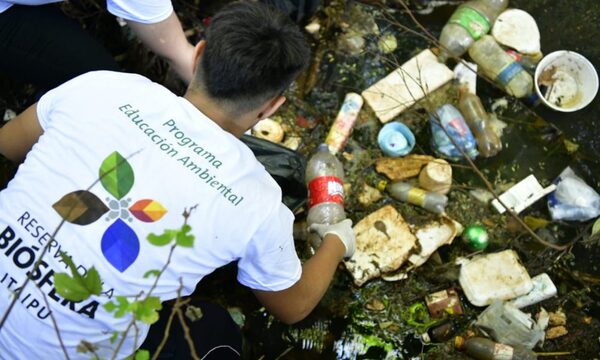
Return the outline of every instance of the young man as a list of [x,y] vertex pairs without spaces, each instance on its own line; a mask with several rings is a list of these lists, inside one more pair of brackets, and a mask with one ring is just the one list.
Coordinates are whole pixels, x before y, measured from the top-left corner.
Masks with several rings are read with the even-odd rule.
[[[238,281],[251,288],[268,310],[285,323],[296,323],[312,311],[327,289],[340,260],[354,252],[354,237],[350,221],[313,227],[324,240],[314,256],[302,266],[295,252],[292,234],[293,215],[281,202],[281,189],[238,138],[262,118],[270,116],[286,99],[280,95],[306,65],[309,53],[299,29],[284,15],[258,3],[233,3],[214,16],[205,40],[196,45],[194,77],[184,97],[178,97],[163,87],[137,75],[102,71],[85,74],[47,93],[39,102],[0,129],[0,153],[17,162],[27,156],[14,178],[0,194],[0,315],[5,313],[13,294],[29,274],[30,280],[0,331],[0,357],[57,359],[63,356],[49,313],[54,316],[70,358],[89,357],[75,352],[82,339],[94,345],[100,358],[110,357],[114,345],[109,341],[114,331],[124,331],[132,320],[128,316],[116,318],[101,306],[118,295],[131,296],[148,292],[155,279],[143,275],[166,264],[170,251],[146,241],[148,234],[182,227],[184,210],[194,208],[187,220],[195,237],[193,248],[175,247],[170,263],[152,294],[166,300],[191,293],[204,276],[227,263],[238,261]],[[55,290],[53,273],[69,271],[59,252],[67,253],[82,273],[94,266],[103,280],[103,294],[77,303],[62,300]],[[131,354],[148,333],[148,326],[138,321],[125,340],[118,358]],[[33,261],[43,255],[41,266],[34,271]],[[50,234],[65,220],[54,239]]]

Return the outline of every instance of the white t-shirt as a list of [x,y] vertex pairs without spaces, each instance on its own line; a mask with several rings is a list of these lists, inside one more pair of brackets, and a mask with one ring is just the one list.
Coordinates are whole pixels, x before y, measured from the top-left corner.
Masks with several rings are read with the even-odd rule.
[[[176,247],[169,266],[152,294],[164,300],[175,298],[182,281],[182,295],[189,295],[201,279],[219,267],[238,259],[238,281],[253,289],[278,291],[291,287],[301,276],[301,265],[296,253],[292,236],[293,214],[281,203],[281,190],[247,146],[213,122],[185,99],[139,75],[102,71],[82,75],[47,93],[38,103],[37,114],[44,132],[6,189],[0,192],[0,315],[4,313],[17,286],[22,283],[61,220],[66,218],[43,260],[40,270],[32,274],[32,282],[25,288],[0,333],[0,359],[50,359],[63,357],[41,292],[45,294],[71,358],[90,358],[89,354],[78,354],[75,349],[82,339],[99,345],[99,356],[109,358],[113,330],[123,331],[130,321],[128,316],[117,319],[101,306],[117,295],[133,296],[151,287],[155,277],[143,278],[147,271],[161,269],[167,261],[170,246],[156,247],[146,240],[149,233],[161,234],[165,229],[178,229],[184,224],[183,211],[194,207],[188,221],[195,237],[194,248]],[[66,252],[82,272],[94,265],[103,280],[103,296],[93,297],[78,304],[64,302],[54,290],[52,272],[69,272],[58,254]],[[132,330],[120,355],[125,356],[135,350]],[[147,333],[147,326],[139,323],[138,347]]]
[[[107,0],[107,8],[110,13],[114,15],[125,19],[143,23],[157,23],[167,18],[173,11],[171,0]],[[0,14],[15,4],[31,6],[41,5],[64,1],[62,0],[0,0]]]

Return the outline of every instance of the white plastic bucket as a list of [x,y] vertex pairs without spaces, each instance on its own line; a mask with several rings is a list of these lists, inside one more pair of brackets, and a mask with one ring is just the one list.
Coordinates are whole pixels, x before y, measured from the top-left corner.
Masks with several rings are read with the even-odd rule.
[[[536,68],[534,79],[535,83],[535,91],[543,103],[551,109],[562,112],[571,112],[579,110],[590,104],[595,97],[598,91],[599,83],[598,75],[594,67],[591,62],[581,55],[573,51],[561,50],[546,55],[540,62]],[[546,86],[546,90],[543,94],[541,87]]]

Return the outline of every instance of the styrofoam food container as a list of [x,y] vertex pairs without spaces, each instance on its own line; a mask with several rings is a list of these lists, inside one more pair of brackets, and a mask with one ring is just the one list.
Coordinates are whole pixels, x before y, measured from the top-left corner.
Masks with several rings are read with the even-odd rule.
[[[579,110],[590,104],[598,92],[599,82],[598,75],[592,63],[583,56],[575,52],[566,50],[561,50],[546,55],[540,62],[536,68],[534,79],[536,93],[544,104],[554,110],[564,112],[571,112]],[[551,79],[552,85],[548,87],[546,98],[542,93],[540,87],[544,81],[542,78]]]
[[476,306],[483,306],[491,304],[496,299],[505,300],[509,300],[528,293],[532,290],[534,285],[527,271],[521,263],[518,256],[514,250],[506,250],[501,252],[493,253],[475,257],[461,266],[459,278],[459,282],[466,296],[471,303]]

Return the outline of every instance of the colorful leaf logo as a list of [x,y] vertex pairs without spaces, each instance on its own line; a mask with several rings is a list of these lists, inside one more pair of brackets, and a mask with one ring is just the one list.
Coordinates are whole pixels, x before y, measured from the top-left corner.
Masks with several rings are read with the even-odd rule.
[[134,216],[139,220],[145,222],[154,222],[159,220],[167,211],[159,202],[149,199],[143,199],[138,201],[129,208],[129,210],[133,216]]
[[106,220],[110,221],[115,220],[104,233],[101,240],[101,250],[107,261],[118,271],[123,272],[134,263],[140,252],[140,243],[136,234],[124,220],[133,221],[131,214],[140,221],[147,222],[154,222],[160,220],[167,211],[159,202],[151,199],[142,199],[129,206],[131,199],[122,199],[132,189],[134,182],[134,174],[133,169],[127,160],[119,153],[115,151],[103,160],[99,170],[100,181],[102,186],[117,199],[107,199],[109,206],[105,205],[97,196],[86,190],[80,190],[68,193],[52,206],[63,219],[73,224],[86,225],[93,223],[109,211]]
[[124,272],[136,259],[139,253],[140,245],[138,238],[134,231],[124,222],[120,219],[117,219],[106,231],[103,236],[101,242],[101,246],[102,252],[109,263],[121,272]]
[[131,189],[134,183],[134,175],[132,167],[126,159],[119,153],[115,151],[106,158],[101,165],[99,172],[100,181],[105,189],[117,199],[120,199],[126,195]]
[[54,204],[53,207],[55,210],[64,220],[77,225],[87,225],[96,221],[109,210],[108,208],[97,196],[90,192],[85,190],[79,190],[67,194]]

